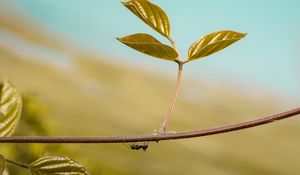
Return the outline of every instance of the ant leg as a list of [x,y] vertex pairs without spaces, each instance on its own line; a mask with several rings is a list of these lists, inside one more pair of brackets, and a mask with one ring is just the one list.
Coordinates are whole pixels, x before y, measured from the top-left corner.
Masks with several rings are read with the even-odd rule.
[[124,145],[130,149],[132,149],[132,151],[135,147],[135,143],[133,143],[123,142]]
[[131,147],[129,143],[123,142],[124,146],[125,146],[130,149],[131,149]]
[[142,146],[143,151],[146,151],[148,147],[148,142],[146,143],[145,141],[143,147]]

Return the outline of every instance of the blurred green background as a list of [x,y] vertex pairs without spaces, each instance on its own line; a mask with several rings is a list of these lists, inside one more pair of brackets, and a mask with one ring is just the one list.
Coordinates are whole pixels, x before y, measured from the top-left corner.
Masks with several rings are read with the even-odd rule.
[[[48,0],[2,0],[0,4],[0,79],[10,79],[23,94],[24,106],[23,115],[16,135],[76,135],[80,136],[123,135],[150,133],[159,126],[173,93],[177,66],[173,63],[148,57],[135,52],[118,43],[114,38],[133,33],[145,31],[154,35],[153,31],[149,29],[116,1]],[[203,2],[194,0],[186,1],[165,1],[155,0],[154,2],[162,6],[169,15],[172,23],[172,33],[183,53],[189,45],[203,35],[221,29],[230,29],[249,33],[248,37],[231,47],[213,56],[186,66],[178,102],[169,126],[169,130],[178,131],[214,127],[253,119],[283,111],[297,106],[300,101],[300,87],[299,34],[299,2],[291,0],[287,1],[215,1]],[[0,144],[1,154],[16,160],[29,162],[43,155],[67,155],[82,163],[93,174],[176,174],[202,174],[223,175],[241,174],[245,175],[262,174],[300,174],[299,144],[300,119],[295,117],[271,125],[259,127],[237,132],[201,138],[154,143],[150,143],[149,148],[146,152],[129,150],[124,144],[54,145],[32,144]],[[8,167],[12,175],[24,174],[24,170],[14,167]]]

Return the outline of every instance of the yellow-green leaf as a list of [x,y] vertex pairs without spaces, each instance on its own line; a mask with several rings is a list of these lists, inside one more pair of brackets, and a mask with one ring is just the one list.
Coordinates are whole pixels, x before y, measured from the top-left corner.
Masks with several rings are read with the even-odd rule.
[[22,106],[22,102],[20,94],[17,91],[11,83],[7,81],[3,82],[0,82],[0,137],[11,136],[13,133],[15,129],[20,118]]
[[119,41],[128,46],[138,51],[151,56],[163,59],[175,61],[178,56],[178,53],[171,47],[167,45],[162,44],[162,43],[150,35],[146,34],[138,33],[140,34],[135,34],[131,35],[121,38],[117,38]]
[[158,6],[146,0],[131,0],[127,2],[122,2],[122,4],[126,7],[133,13],[148,25],[158,32],[164,36],[168,38],[170,38],[170,25],[168,17],[164,11]]
[[29,169],[31,175],[88,175],[88,173],[82,165],[69,158],[65,156],[47,156],[39,159],[30,164]]
[[0,175],[2,175],[6,167],[6,160],[0,153]]
[[194,43],[189,49],[188,53],[188,57],[189,61],[192,60],[205,57],[215,53],[221,50],[238,41],[246,36],[247,34],[235,32],[233,31],[219,31],[207,35],[202,38]]

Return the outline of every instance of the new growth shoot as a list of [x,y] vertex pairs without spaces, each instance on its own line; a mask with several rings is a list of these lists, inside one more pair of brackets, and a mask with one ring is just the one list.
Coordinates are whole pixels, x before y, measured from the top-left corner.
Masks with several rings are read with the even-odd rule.
[[[247,35],[244,33],[239,33],[234,31],[226,30],[218,31],[207,35],[203,37],[191,45],[188,51],[188,55],[186,59],[182,59],[179,53],[175,42],[172,38],[170,32],[170,23],[167,14],[158,6],[146,0],[131,0],[127,2],[121,2],[126,7],[135,15],[150,27],[170,41],[171,46],[164,44],[149,34],[141,33],[134,34],[126,36],[121,38],[117,38],[120,42],[137,51],[141,52],[150,56],[174,62],[178,64],[178,72],[175,90],[175,92],[172,98],[170,105],[165,113],[164,118],[159,130],[159,134],[165,134],[167,127],[168,123],[170,119],[176,103],[179,91],[183,68],[183,65],[189,62],[194,60],[203,58],[213,54],[227,47],[245,37]],[[188,61],[181,61],[186,60]]]

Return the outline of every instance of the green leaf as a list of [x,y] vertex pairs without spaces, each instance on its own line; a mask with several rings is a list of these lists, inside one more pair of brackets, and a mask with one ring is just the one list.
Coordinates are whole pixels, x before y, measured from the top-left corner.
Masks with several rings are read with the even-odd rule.
[[82,165],[69,158],[65,156],[47,156],[39,159],[30,164],[29,169],[31,175],[88,175],[88,173]]
[[122,4],[126,7],[133,13],[148,25],[161,34],[169,39],[170,39],[170,25],[168,17],[164,11],[158,6],[146,0],[131,0],[127,2],[122,2]]
[[4,137],[12,135],[20,118],[22,106],[22,100],[20,95],[10,82],[6,81],[4,82],[0,82],[0,137]]
[[6,167],[6,160],[0,153],[0,175],[2,175]]
[[247,34],[235,32],[233,31],[219,31],[207,35],[202,38],[194,43],[189,49],[188,54],[188,60],[194,60],[196,59],[205,57],[215,53],[221,50],[238,41],[246,36]]
[[121,38],[117,38],[119,41],[128,46],[138,51],[151,56],[163,59],[175,61],[178,56],[178,53],[171,47],[167,45],[162,44],[162,43],[150,35],[146,34],[138,33],[140,34],[135,34],[131,35]]

